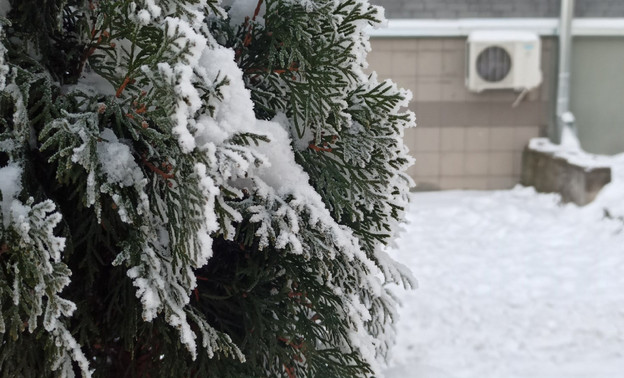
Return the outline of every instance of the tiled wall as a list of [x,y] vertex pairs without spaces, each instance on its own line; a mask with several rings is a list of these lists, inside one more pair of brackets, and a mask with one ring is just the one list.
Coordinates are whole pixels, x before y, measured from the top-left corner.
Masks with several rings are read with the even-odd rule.
[[400,85],[411,90],[414,96],[410,108],[416,112],[418,127],[406,131],[406,142],[417,162],[409,172],[421,190],[430,189],[503,189],[512,187],[519,181],[522,150],[530,138],[542,135],[552,110],[551,99],[553,63],[553,42],[548,39],[542,40],[542,68],[544,80],[541,86],[529,93],[521,104],[515,108],[511,105],[519,94],[511,90],[496,90],[473,93],[465,88],[465,59],[466,49],[465,38],[436,38],[422,39],[414,38],[396,39],[380,38],[372,40],[372,51],[369,55],[370,70],[376,70],[380,78],[391,78]]

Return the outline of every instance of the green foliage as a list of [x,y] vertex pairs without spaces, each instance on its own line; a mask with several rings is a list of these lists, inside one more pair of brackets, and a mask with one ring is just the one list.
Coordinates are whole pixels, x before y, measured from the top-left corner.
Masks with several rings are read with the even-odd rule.
[[[363,28],[380,22],[376,8],[361,0],[329,1],[260,0],[243,23],[230,22],[216,0],[99,0],[12,1],[0,54],[0,245],[0,376],[82,376],[313,377],[372,376],[389,345],[395,302],[383,285],[391,281],[409,285],[408,275],[382,253],[401,217],[410,180],[403,172],[411,162],[400,138],[414,116],[399,111],[408,96],[389,82],[379,82],[362,72],[367,44]],[[16,183],[2,184],[6,177],[15,177]]]

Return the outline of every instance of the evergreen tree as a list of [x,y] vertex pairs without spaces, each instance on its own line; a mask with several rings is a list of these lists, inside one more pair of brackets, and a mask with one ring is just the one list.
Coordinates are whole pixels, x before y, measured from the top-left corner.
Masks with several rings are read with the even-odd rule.
[[409,274],[383,252],[402,216],[410,181],[405,171],[410,161],[402,141],[403,129],[413,124],[413,114],[402,111],[409,94],[364,72],[368,44],[365,28],[383,23],[383,13],[365,0],[83,0],[0,0],[2,35],[0,57],[0,377],[86,376],[205,377],[342,377],[375,375],[391,343],[395,301],[386,288],[387,283],[410,285]]

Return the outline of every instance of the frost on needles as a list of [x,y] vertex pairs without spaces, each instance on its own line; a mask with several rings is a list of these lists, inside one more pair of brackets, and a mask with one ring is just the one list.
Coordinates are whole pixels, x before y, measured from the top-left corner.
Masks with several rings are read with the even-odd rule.
[[0,376],[90,376],[339,377],[376,375],[392,341],[396,302],[386,289],[388,283],[412,284],[409,273],[383,253],[402,217],[411,181],[405,172],[411,161],[402,142],[403,131],[414,124],[413,114],[401,110],[409,99],[409,93],[364,72],[369,45],[364,29],[383,23],[382,11],[363,0],[136,0],[47,0],[0,1],[2,44],[0,48],[0,218]]

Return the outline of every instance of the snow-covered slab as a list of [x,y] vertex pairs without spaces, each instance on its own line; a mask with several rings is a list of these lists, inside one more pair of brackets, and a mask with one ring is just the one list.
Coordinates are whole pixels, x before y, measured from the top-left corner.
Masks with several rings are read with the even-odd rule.
[[605,185],[611,181],[611,170],[609,161],[607,157],[594,155],[585,152],[577,146],[564,145],[555,145],[545,138],[536,138],[531,140],[529,144],[523,153],[521,181],[523,185],[535,187],[537,191],[547,193],[555,192],[561,194],[563,202],[572,202],[578,205],[585,205],[592,202]]
[[552,143],[548,138],[534,138],[529,141],[528,149],[550,154],[557,157],[564,159],[569,163],[583,168],[588,170],[595,168],[609,168],[611,165],[611,161],[608,156],[592,154],[576,148],[568,148],[564,146]]

